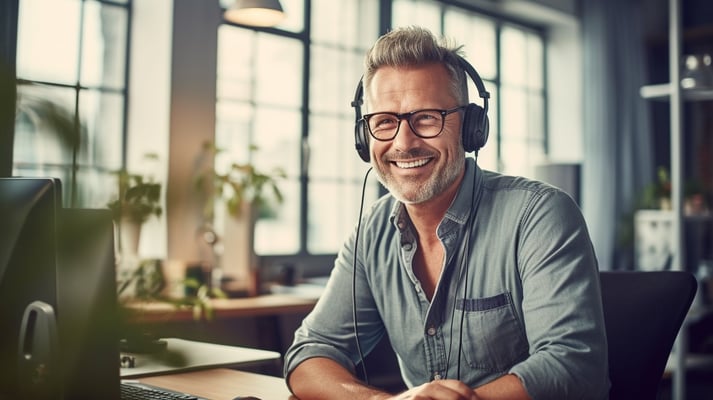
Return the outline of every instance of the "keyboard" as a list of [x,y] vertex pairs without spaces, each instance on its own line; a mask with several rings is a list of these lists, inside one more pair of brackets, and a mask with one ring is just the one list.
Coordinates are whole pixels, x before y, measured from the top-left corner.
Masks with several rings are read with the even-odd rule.
[[183,393],[146,384],[137,382],[121,382],[121,400],[209,400],[204,398],[185,393]]

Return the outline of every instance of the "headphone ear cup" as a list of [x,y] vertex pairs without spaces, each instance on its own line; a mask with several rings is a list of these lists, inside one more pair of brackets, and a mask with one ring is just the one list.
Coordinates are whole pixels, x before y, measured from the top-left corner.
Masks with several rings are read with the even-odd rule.
[[462,141],[465,152],[476,152],[485,145],[488,137],[489,123],[487,116],[482,107],[471,102],[466,108],[464,115],[462,126]]
[[363,120],[359,119],[355,125],[355,147],[358,154],[361,159],[366,162],[370,162],[370,156],[369,147],[368,136],[365,125]]

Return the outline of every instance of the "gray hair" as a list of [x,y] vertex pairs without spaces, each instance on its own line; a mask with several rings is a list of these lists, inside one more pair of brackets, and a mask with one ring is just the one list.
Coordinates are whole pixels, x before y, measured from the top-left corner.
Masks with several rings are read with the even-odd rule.
[[382,67],[413,67],[437,63],[444,64],[450,78],[450,91],[454,98],[462,104],[468,104],[468,91],[465,71],[460,62],[462,55],[462,45],[457,46],[451,41],[444,37],[438,39],[427,29],[416,26],[398,27],[380,37],[366,55],[364,63],[365,72],[364,77],[364,84],[365,92],[377,70]]

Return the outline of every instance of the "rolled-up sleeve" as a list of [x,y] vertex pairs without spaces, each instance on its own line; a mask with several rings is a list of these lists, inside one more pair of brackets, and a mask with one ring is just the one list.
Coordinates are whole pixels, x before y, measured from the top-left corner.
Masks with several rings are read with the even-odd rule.
[[284,356],[284,376],[287,377],[301,362],[314,357],[325,357],[333,360],[352,372],[359,361],[359,354],[355,338],[353,311],[354,310],[353,283],[356,290],[357,318],[359,325],[360,344],[363,351],[368,353],[383,335],[384,329],[362,269],[358,263],[354,276],[353,257],[354,235],[352,235],[339,253],[324,292],[320,297],[315,307],[302,322],[295,334],[294,340]]

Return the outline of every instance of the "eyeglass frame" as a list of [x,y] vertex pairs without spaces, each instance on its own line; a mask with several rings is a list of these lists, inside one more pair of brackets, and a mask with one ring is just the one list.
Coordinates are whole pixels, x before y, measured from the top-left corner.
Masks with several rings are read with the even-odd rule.
[[[447,116],[458,111],[466,109],[468,105],[463,105],[448,109],[435,109],[431,108],[425,109],[421,109],[403,113],[387,112],[376,112],[363,115],[362,119],[371,137],[378,141],[385,142],[391,141],[398,135],[402,121],[405,120],[411,130],[417,137],[427,139],[438,137],[442,133],[445,126],[445,121]],[[435,135],[429,136],[424,136],[418,133],[412,124],[411,119],[416,114],[425,111],[435,111],[440,113],[441,117],[441,128]],[[370,118],[376,115],[382,115],[384,114],[394,116],[397,120],[397,127],[392,137],[388,138],[377,138],[372,131],[369,122]]]

